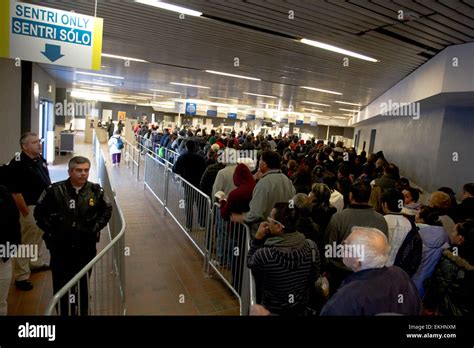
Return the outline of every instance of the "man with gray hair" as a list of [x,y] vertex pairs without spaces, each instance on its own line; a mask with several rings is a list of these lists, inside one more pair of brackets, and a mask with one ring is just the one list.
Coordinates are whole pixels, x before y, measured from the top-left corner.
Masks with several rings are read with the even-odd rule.
[[[355,272],[345,279],[337,291],[321,310],[321,315],[329,316],[333,315],[369,315],[386,314],[419,315],[421,310],[420,301],[416,287],[405,271],[395,266],[385,267],[389,252],[389,246],[386,235],[376,228],[360,227],[353,227],[351,232],[344,242],[344,252],[343,263]],[[361,253],[347,252],[356,250]]]
[[[36,223],[33,214],[34,209],[41,194],[51,183],[46,161],[42,156],[42,143],[36,133],[28,132],[21,135],[20,139],[21,153],[19,151],[9,163],[9,175],[8,186],[18,209],[20,213],[21,235],[21,241],[23,245],[28,245],[34,247],[38,252],[41,250],[43,233]],[[28,291],[33,289],[33,285],[30,280],[30,276],[31,272],[48,270],[49,266],[39,257],[31,258],[13,258],[13,275],[16,287],[21,290]]]
[[[112,207],[105,196],[104,191],[100,185],[88,181],[91,162],[86,157],[76,156],[69,161],[68,170],[69,176],[67,180],[56,183],[47,188],[41,196],[35,209],[34,214],[38,225],[44,232],[43,237],[51,255],[51,267],[53,279],[53,289],[55,294],[96,256],[96,244],[99,240],[101,230],[107,225],[112,213]],[[72,294],[61,298],[60,315],[78,314],[76,304],[80,303],[80,315],[88,315],[88,281],[84,276],[80,282],[80,299],[77,298],[77,286],[72,289]],[[75,300],[68,303],[73,294]],[[68,313],[69,308],[72,312]]]

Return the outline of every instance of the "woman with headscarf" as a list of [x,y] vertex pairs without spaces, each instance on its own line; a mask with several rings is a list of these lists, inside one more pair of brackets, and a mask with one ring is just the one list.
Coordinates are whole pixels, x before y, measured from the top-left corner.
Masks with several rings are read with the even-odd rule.
[[[312,219],[320,228],[320,230],[323,234],[333,214],[337,212],[336,208],[330,205],[331,192],[329,188],[326,184],[319,183],[315,183],[312,187],[311,191],[308,196],[311,205],[312,203],[311,214]],[[319,247],[323,243],[316,241]]]

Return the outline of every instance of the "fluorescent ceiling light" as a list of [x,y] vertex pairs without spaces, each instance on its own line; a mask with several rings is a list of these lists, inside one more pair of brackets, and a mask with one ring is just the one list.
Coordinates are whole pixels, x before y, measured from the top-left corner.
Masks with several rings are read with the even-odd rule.
[[331,45],[316,41],[312,40],[305,39],[301,39],[300,42],[316,47],[324,49],[338,53],[346,55],[365,60],[373,62],[377,62],[379,61],[375,59],[358,53],[347,50]]
[[249,77],[240,75],[232,74],[221,72],[209,70],[204,70],[208,73],[216,74],[221,75],[233,77],[246,79],[260,81],[262,80],[258,78]]
[[182,93],[174,91],[162,90],[154,89],[150,89],[150,91],[160,92],[169,93],[176,94],[180,94]]
[[136,93],[139,95],[149,96],[156,97],[163,97],[163,95],[152,94],[146,93]]
[[276,99],[278,98],[274,96],[264,95],[259,94],[251,93],[244,92],[243,94],[255,96],[257,96]]
[[201,88],[210,89],[210,87],[202,86],[198,85],[194,85],[181,83],[174,82],[170,82],[170,84],[182,86],[192,87]]
[[302,101],[301,103],[314,105],[327,106],[329,107],[331,105],[319,103],[307,101]]
[[346,120],[349,118],[342,116],[333,116],[333,118],[339,119],[343,119]]
[[97,82],[88,81],[84,80],[80,80],[77,82],[85,84],[91,84],[103,86],[117,86],[115,85],[110,83],[97,81]]
[[171,11],[180,13],[181,14],[185,14],[198,17],[202,15],[202,13],[200,12],[189,9],[183,7],[170,4],[162,2],[158,0],[135,0],[135,2],[155,7]]
[[147,100],[151,99],[150,97],[140,96],[136,96],[130,95],[125,98],[122,99],[128,99],[143,100]]
[[151,104],[149,105],[161,108],[170,109],[175,109],[175,106],[173,105],[163,105],[155,104]]
[[280,110],[276,109],[270,109],[260,108],[256,108],[256,110],[267,112],[280,112]]
[[101,55],[104,57],[120,59],[124,60],[140,62],[144,62],[148,63],[148,61],[140,59],[128,57],[121,56],[109,54],[103,53]]
[[210,104],[210,102],[206,100],[196,99],[184,99],[186,100],[175,98],[177,99],[172,99],[170,100],[174,102],[178,102],[185,103],[183,102],[189,103],[193,103],[202,105],[206,105]]
[[94,76],[104,77],[108,78],[123,79],[125,78],[120,76],[108,75],[95,73],[87,72],[77,71],[74,73],[78,74]]
[[350,105],[359,106],[360,108],[361,104],[347,102],[341,101],[335,101],[335,103]]
[[311,87],[303,86],[300,87],[302,88],[315,91],[327,93],[332,94],[341,95],[343,94],[338,92],[327,90]]
[[321,110],[317,110],[304,108],[304,110],[310,111],[313,112],[324,112]]
[[339,110],[344,111],[352,112],[356,113],[360,111],[358,110],[353,110],[341,108],[339,108]]
[[238,102],[238,99],[228,98],[216,97],[212,96],[208,96],[208,98],[216,99],[227,100],[234,101]]
[[95,92],[80,90],[72,90],[71,93],[71,97],[80,99],[89,100],[111,101],[112,101],[111,96],[110,94],[104,94]]
[[89,86],[81,84],[80,87],[80,88],[84,89],[97,90],[109,91],[112,89],[109,87],[93,86]]
[[222,107],[228,108],[243,109],[254,109],[252,106],[239,104],[230,104],[214,102],[209,101],[205,100],[189,99],[181,99],[177,98],[175,99],[171,99],[171,101],[181,103],[194,103],[198,105],[206,105]]

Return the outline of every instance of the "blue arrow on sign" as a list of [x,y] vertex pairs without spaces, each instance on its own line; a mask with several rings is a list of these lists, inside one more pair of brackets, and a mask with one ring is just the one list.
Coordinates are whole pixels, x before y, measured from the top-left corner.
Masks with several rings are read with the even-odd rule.
[[45,44],[45,50],[42,52],[41,53],[52,62],[54,62],[64,56],[65,55],[61,54],[61,46],[57,45],[49,44]]

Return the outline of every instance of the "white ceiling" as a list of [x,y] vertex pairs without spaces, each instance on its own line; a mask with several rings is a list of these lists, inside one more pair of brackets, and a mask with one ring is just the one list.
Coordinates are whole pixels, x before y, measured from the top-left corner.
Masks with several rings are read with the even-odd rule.
[[[126,94],[151,93],[150,88],[181,92],[183,97],[197,93],[196,99],[212,100],[208,96],[238,99],[238,103],[263,108],[265,102],[286,109],[291,104],[294,110],[300,112],[316,109],[331,118],[349,113],[338,109],[355,109],[356,107],[335,103],[336,100],[366,105],[444,48],[451,45],[474,41],[474,0],[370,0],[185,0],[168,0],[173,4],[200,11],[204,17],[186,17],[182,20],[176,13],[128,1],[98,0],[97,5],[97,16],[104,19],[103,52],[146,60],[151,63],[131,62],[127,68],[123,60],[102,57],[102,74],[124,76],[124,80],[103,78],[99,80],[115,84],[113,92]],[[95,1],[44,0],[27,2],[94,16]],[[349,66],[343,66],[343,55],[300,43],[299,38],[316,40],[375,58],[380,61],[375,63],[355,58],[349,58]],[[91,76],[76,75],[73,68],[43,64],[44,68],[58,80],[58,86],[71,87],[75,80],[98,80]],[[259,78],[263,81],[253,81],[210,74],[203,70],[213,70]],[[170,84],[169,82],[187,83],[206,86],[211,89],[194,89]],[[337,95],[302,89],[302,85],[343,93]],[[157,100],[166,100],[177,95],[157,92]],[[247,95],[243,92],[273,95],[276,99]],[[302,101],[321,103],[331,106],[308,105]],[[405,20],[397,19],[400,10],[404,11]],[[289,11],[293,11],[295,19],[289,19]],[[239,67],[234,66],[235,57],[239,59]],[[213,99],[218,102],[235,103],[231,101]]]

